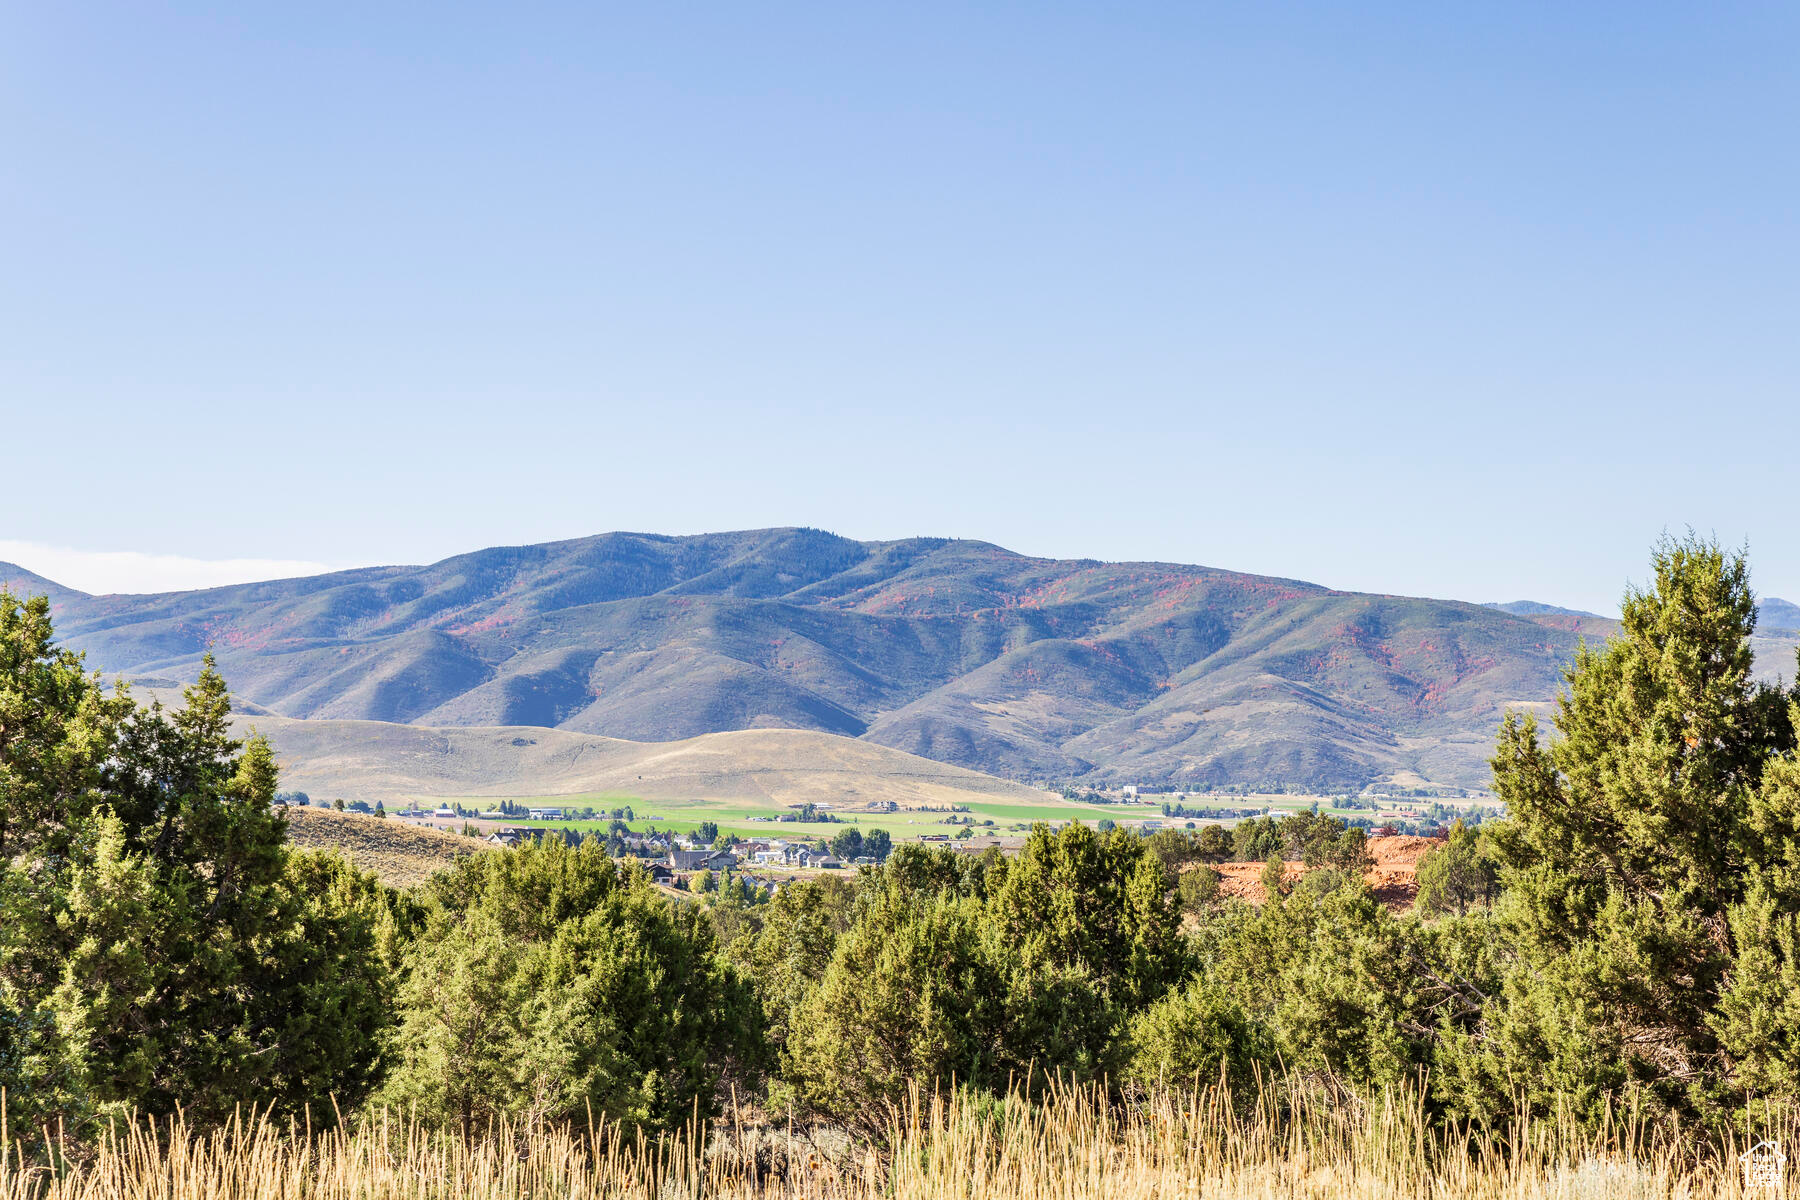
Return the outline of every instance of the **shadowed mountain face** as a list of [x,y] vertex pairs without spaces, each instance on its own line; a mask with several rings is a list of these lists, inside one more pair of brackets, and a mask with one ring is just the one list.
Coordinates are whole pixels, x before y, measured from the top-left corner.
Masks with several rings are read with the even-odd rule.
[[425,567],[387,567],[186,593],[98,597],[54,590],[60,636],[108,673],[190,679],[209,645],[238,694],[280,715],[459,726],[537,725],[643,741],[749,728],[803,728],[857,737],[957,765],[1005,775],[1187,784],[1279,783],[1348,789],[1380,778],[1482,786],[1495,726],[1505,706],[1545,706],[1587,618],[1515,614],[1475,604],[1336,592],[1311,584],[1192,566],[1032,559],[980,542],[929,539],[864,544],[813,530],[780,529],[684,538],[618,533],[538,546],[487,549]]

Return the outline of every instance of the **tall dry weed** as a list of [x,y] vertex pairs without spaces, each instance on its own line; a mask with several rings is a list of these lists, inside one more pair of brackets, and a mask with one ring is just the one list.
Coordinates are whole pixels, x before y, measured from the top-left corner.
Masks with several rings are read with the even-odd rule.
[[[799,1200],[1176,1200],[1294,1197],[1370,1200],[1630,1197],[1711,1200],[1743,1196],[1732,1144],[1694,1145],[1627,1115],[1594,1132],[1567,1121],[1521,1119],[1499,1136],[1431,1123],[1416,1093],[1394,1092],[1363,1098],[1330,1095],[1289,1080],[1240,1105],[1221,1088],[1203,1088],[1119,1106],[1091,1088],[1058,1089],[1037,1102],[917,1092],[894,1116],[885,1150],[803,1136],[781,1125],[747,1126],[737,1118],[655,1139],[626,1136],[613,1127],[492,1128],[475,1140],[428,1129],[390,1113],[321,1133],[251,1115],[204,1133],[176,1121],[120,1127],[80,1153],[62,1153],[53,1130],[3,1133],[0,1200],[577,1200],[584,1198]],[[1800,1128],[1767,1131],[1794,1148]]]

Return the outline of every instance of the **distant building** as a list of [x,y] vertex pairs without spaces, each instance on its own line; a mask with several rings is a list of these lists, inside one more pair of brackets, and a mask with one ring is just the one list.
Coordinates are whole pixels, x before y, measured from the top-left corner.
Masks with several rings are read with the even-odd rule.
[[867,806],[867,811],[871,813],[891,813],[896,812],[898,807],[896,802],[889,800],[877,800],[870,802]]
[[486,840],[490,844],[506,847],[515,847],[534,835],[534,831],[518,827],[505,827],[492,833]]
[[531,808],[527,810],[529,819],[538,820],[566,820],[564,808]]
[[1136,798],[1139,793],[1138,785],[1126,785],[1121,788],[1121,793],[1124,797],[1131,798]]
[[724,871],[733,869],[739,864],[738,856],[729,850],[691,849],[674,848],[670,852],[670,867],[676,871],[694,871],[701,870]]
[[429,814],[435,818],[449,818],[454,819],[460,815],[453,808],[446,806],[441,806]]

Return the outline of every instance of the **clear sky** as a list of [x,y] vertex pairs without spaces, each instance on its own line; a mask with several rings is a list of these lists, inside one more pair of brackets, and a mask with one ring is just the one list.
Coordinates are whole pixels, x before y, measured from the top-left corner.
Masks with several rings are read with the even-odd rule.
[[674,533],[800,523],[859,537],[969,535],[1040,555],[1198,562],[1364,589],[1481,600],[1530,598],[1610,611],[1659,532],[1693,527],[1750,546],[1760,591],[1800,599],[1795,457],[1800,416],[1800,7],[1727,4],[388,4],[6,4],[0,64],[0,556],[88,588],[145,588],[331,565],[428,561],[467,549],[629,528]]

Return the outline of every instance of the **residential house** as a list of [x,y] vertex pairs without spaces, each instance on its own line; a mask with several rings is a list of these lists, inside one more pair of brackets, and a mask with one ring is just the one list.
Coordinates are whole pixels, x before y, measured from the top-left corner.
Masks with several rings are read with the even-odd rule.
[[714,851],[710,849],[684,849],[677,847],[670,850],[670,867],[676,871],[694,871],[701,870],[724,871],[734,869],[739,863],[738,855],[728,850]]
[[695,849],[682,847],[678,845],[670,850],[669,861],[672,869],[683,872],[701,869],[705,866],[706,859],[712,855],[711,849]]

